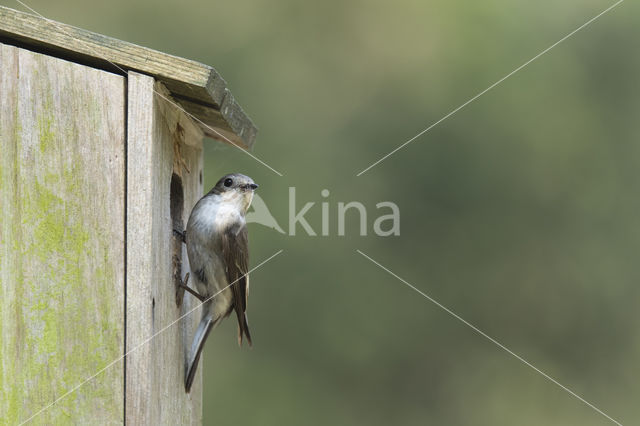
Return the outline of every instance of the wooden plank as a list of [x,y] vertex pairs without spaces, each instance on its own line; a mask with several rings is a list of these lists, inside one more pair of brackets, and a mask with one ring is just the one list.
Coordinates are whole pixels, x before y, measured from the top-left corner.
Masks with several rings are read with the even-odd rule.
[[[61,23],[0,6],[0,38],[11,44],[17,44],[81,63],[121,73],[112,63],[127,71],[132,70],[153,76],[164,83],[178,103],[187,102],[200,105],[209,114],[195,115],[198,119],[217,130],[218,125],[223,132],[231,132],[230,138],[233,143],[250,150],[254,143],[257,132],[256,127],[230,94],[225,81],[212,67],[190,60],[167,54]],[[222,118],[222,122],[208,120],[215,110]],[[208,133],[216,133],[207,128]]]
[[[124,347],[124,167],[125,79],[121,76],[10,46],[0,44],[0,203],[2,207],[0,226],[0,414],[3,423],[16,424],[26,420],[122,355]],[[37,424],[114,424],[123,422],[124,363],[118,362],[34,418]]]
[[[180,102],[186,111],[202,120],[207,126],[203,125],[199,123],[202,130],[207,136],[222,142],[235,144],[242,148],[246,148],[242,141],[247,140],[255,140],[258,129],[253,125],[246,125],[242,117],[244,114],[240,109],[239,105],[233,100],[233,96],[229,92],[229,97],[225,97],[222,108],[224,114],[217,110],[205,107],[199,104],[184,100]],[[208,127],[213,127],[213,130]]]
[[159,112],[167,124],[170,128],[169,130],[172,134],[180,131],[184,133],[183,143],[192,144],[197,148],[201,147],[202,142],[204,135],[202,128],[182,111],[174,105],[173,100],[169,91],[163,84],[155,84],[154,89],[156,95],[157,105]]
[[[202,194],[202,134],[194,123],[189,123],[187,117],[157,94],[165,91],[151,77],[131,72],[128,79],[128,121],[127,230],[127,349],[132,350],[200,303],[192,297],[185,297],[180,307],[176,303],[176,294],[173,278],[173,254],[174,242],[170,203],[171,178],[174,173],[181,176],[184,198],[181,220],[186,223],[190,209]],[[159,334],[127,357],[126,372],[126,420],[132,424],[200,424],[202,416],[202,397],[201,378],[189,395],[184,392],[185,363],[192,333],[198,323],[200,312],[197,310]],[[176,245],[183,250],[179,255],[186,259],[186,249],[181,245]],[[184,259],[182,275],[187,272],[188,264]],[[186,137],[194,139],[186,143]]]

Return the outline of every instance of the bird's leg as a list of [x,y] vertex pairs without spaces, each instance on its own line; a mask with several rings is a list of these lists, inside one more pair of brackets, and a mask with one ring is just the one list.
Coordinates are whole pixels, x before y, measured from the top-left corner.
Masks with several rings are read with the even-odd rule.
[[188,286],[188,281],[191,273],[187,273],[183,282],[181,282],[179,286],[191,294],[195,297],[202,302],[205,302],[206,298],[198,293],[194,290],[189,287]]
[[180,238],[182,242],[186,244],[186,230],[182,231],[176,230],[174,227],[173,232],[174,234]]

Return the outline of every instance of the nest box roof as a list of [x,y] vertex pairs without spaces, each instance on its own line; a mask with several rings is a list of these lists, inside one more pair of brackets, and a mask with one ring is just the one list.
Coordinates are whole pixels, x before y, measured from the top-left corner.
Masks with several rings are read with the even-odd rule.
[[256,127],[235,100],[228,88],[225,81],[214,68],[194,61],[167,54],[47,19],[0,6],[0,42],[15,45],[121,74],[122,70],[135,71],[153,76],[165,85],[174,99],[189,113],[193,115],[205,134],[215,139],[236,144],[245,149],[250,149],[253,145],[257,132]]

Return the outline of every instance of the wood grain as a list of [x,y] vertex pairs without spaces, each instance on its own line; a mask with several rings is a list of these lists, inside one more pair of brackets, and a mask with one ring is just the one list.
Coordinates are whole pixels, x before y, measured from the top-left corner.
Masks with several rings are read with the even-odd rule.
[[194,61],[170,55],[147,48],[22,12],[0,6],[0,41],[15,44],[81,63],[115,72],[122,73],[114,64],[126,71],[132,70],[153,76],[164,84],[177,102],[184,105],[190,112],[196,110],[192,105],[199,105],[195,116],[205,124],[200,124],[205,134],[222,141],[227,142],[225,138],[229,138],[232,143],[250,150],[254,143],[257,132],[256,127],[231,94],[224,79],[211,67]]
[[[182,177],[184,200],[183,223],[187,221],[190,210],[202,193],[200,177],[202,170],[202,135],[186,116],[157,94],[166,90],[151,77],[130,71],[128,78],[128,100],[127,251],[127,351],[136,348],[127,358],[126,371],[126,418],[128,424],[200,424],[202,416],[202,390],[200,377],[190,394],[185,393],[184,384],[186,358],[191,336],[199,320],[199,309],[179,321],[179,318],[200,303],[192,297],[186,295],[181,306],[177,306],[172,272],[173,262],[173,241],[170,202],[171,177],[174,172]],[[185,250],[183,246],[183,276],[188,270]],[[144,345],[138,346],[159,331],[157,336]],[[178,124],[185,130],[176,135]],[[179,149],[175,149],[176,140],[180,143]],[[178,152],[182,160],[174,159]]]
[[[125,77],[10,46],[0,44],[0,203],[2,207],[0,224],[0,424],[19,424],[121,356],[124,349],[124,275]],[[34,418],[35,424],[120,424],[123,420],[123,404],[124,364],[120,361]]]
[[242,140],[255,140],[258,129],[254,126],[248,126],[244,125],[243,113],[239,106],[236,102],[232,101],[233,97],[229,96],[223,103],[224,116],[220,111],[209,108],[200,104],[184,100],[181,102],[181,106],[189,113],[215,128],[215,132],[205,126],[200,125],[204,133],[208,136],[219,141],[236,145],[242,148],[246,148],[243,143],[238,143],[238,137]]

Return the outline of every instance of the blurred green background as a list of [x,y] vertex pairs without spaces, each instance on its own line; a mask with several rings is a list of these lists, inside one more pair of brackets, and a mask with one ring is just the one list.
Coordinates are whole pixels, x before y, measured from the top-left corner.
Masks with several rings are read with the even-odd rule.
[[[355,252],[363,251],[624,424],[640,420],[640,289],[640,225],[639,28],[640,6],[628,0],[359,178],[355,174],[614,3],[600,0],[381,1],[298,2],[291,0],[180,1],[170,2],[113,0],[108,2],[30,0],[28,4],[46,17],[215,66],[227,81],[236,98],[261,129],[254,154],[284,174],[281,178],[238,150],[215,142],[206,144],[206,188],[226,172],[243,171],[261,185],[258,191],[283,229],[288,224],[288,186],[297,187],[297,204],[317,202],[306,218],[320,232],[322,200],[330,203],[331,237],[307,237],[301,227],[294,238],[256,224],[250,225],[253,266],[283,247],[284,253],[252,274],[249,316],[255,346],[250,350],[237,348],[235,320],[227,320],[208,340],[205,357],[205,425],[423,425],[592,425],[608,424],[608,420],[484,338]],[[378,201],[395,201],[401,209],[401,236],[381,238],[371,234]],[[355,213],[347,224],[347,236],[337,237],[337,202],[360,201],[369,209],[369,236],[360,237]],[[319,194],[323,188],[332,193],[325,201]],[[5,6],[24,9],[6,0]]]

